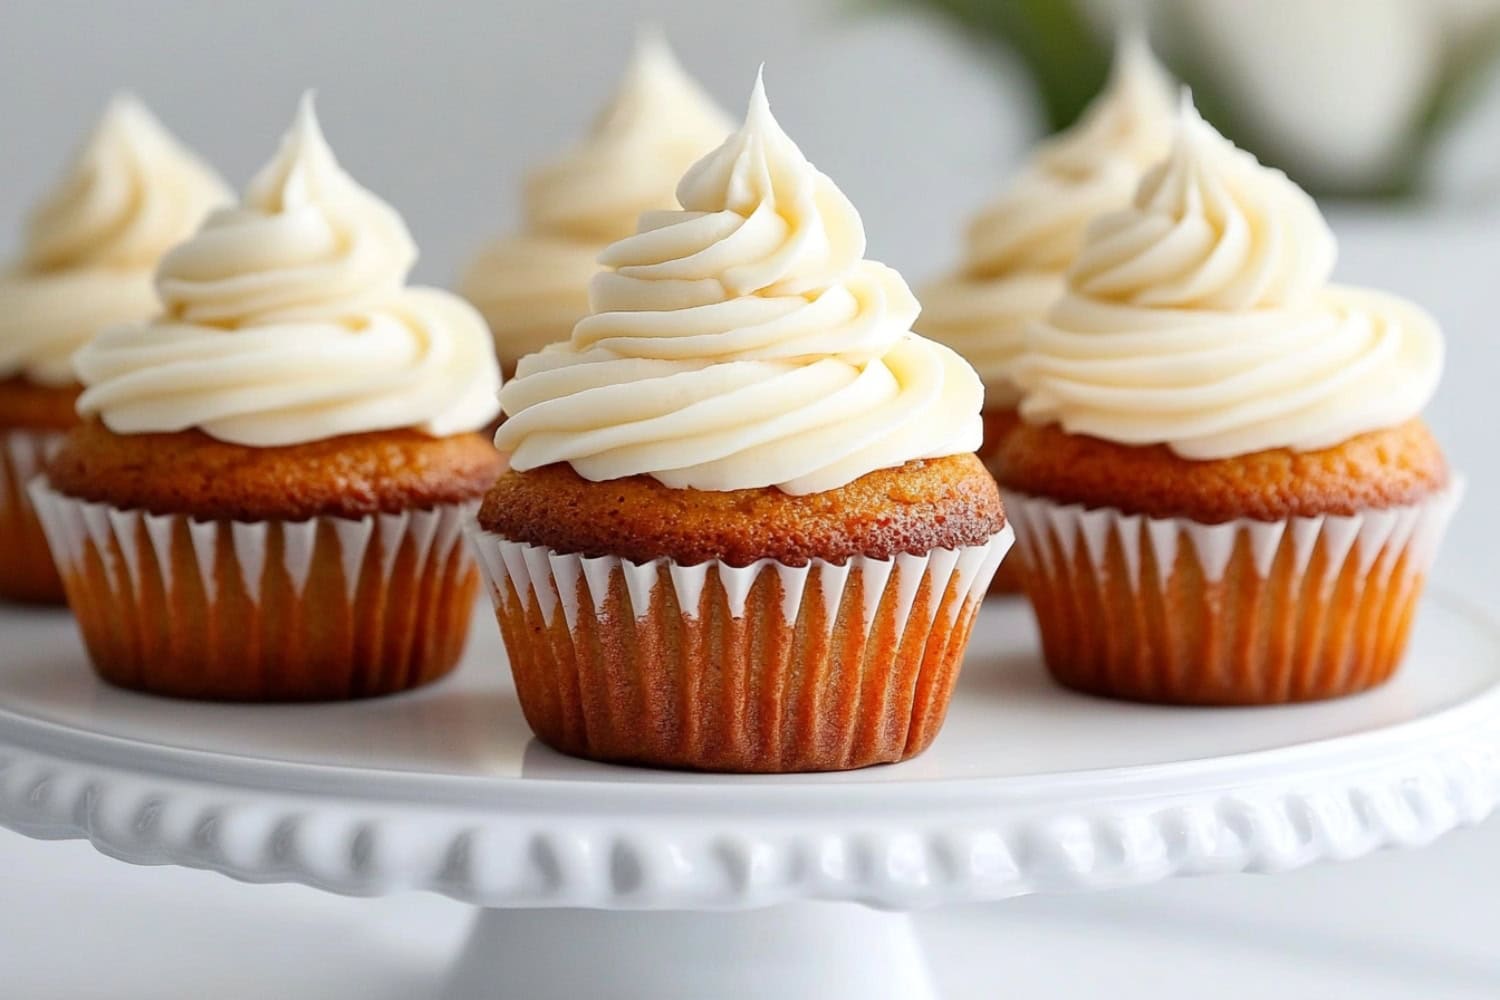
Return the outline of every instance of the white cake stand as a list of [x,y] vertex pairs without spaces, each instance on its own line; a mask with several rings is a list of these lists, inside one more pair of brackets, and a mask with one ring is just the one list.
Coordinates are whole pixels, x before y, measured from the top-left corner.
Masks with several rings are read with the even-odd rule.
[[949,722],[932,750],[911,763],[845,774],[780,777],[705,776],[601,766],[565,758],[532,741],[512,695],[496,631],[482,614],[464,668],[452,679],[419,693],[373,702],[316,706],[224,706],[171,702],[115,691],[92,678],[67,614],[0,610],[0,824],[39,838],[88,838],[100,851],[128,862],[202,867],[252,882],[299,882],[351,896],[429,889],[485,908],[447,991],[452,997],[887,997],[914,1000],[932,995],[920,947],[902,910],[947,903],[1131,885],[1196,873],[1281,870],[1427,842],[1457,826],[1481,821],[1500,800],[1500,628],[1453,596],[1429,597],[1404,672],[1383,690],[1334,703],[1269,709],[1178,709],[1111,703],[1058,690],[1041,671],[1028,612],[1018,602],[993,602],[983,610]]

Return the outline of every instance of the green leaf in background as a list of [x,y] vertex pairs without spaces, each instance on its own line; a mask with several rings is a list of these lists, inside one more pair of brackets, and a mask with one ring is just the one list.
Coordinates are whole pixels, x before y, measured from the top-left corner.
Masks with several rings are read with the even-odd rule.
[[1484,85],[1492,79],[1500,61],[1500,16],[1481,25],[1465,38],[1459,40],[1444,62],[1441,75],[1412,131],[1402,158],[1393,171],[1390,183],[1390,195],[1409,197],[1418,193],[1425,168],[1434,148],[1447,130],[1478,97]]
[[[1177,44],[1158,47],[1165,64],[1193,91],[1195,103],[1206,118],[1235,143],[1256,153],[1264,162],[1284,168],[1317,195],[1374,199],[1410,198],[1420,194],[1438,143],[1471,103],[1500,62],[1500,15],[1487,19],[1450,45],[1439,74],[1421,103],[1400,151],[1382,176],[1371,181],[1319,185],[1299,176],[1298,164],[1268,124],[1248,122],[1231,93],[1224,89],[1221,73],[1190,38],[1176,38]],[[1106,82],[1114,44],[1100,35],[1079,0],[853,0],[868,9],[915,9],[941,16],[970,41],[1018,59],[1034,83],[1047,129],[1055,132],[1072,124]]]
[[875,0],[876,6],[926,9],[946,16],[970,39],[1007,50],[1021,60],[1036,85],[1049,131],[1057,131],[1073,123],[1107,79],[1112,49],[1098,38],[1073,0]]

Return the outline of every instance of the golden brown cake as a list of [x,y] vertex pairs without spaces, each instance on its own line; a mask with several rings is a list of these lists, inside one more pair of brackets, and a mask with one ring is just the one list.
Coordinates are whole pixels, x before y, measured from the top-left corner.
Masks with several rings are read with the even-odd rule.
[[229,201],[229,193],[212,171],[174,140],[138,100],[122,95],[111,102],[86,143],[78,150],[64,178],[29,213],[18,258],[0,265],[0,599],[56,604],[65,600],[62,586],[26,488],[60,440],[60,433],[78,423],[74,406],[80,390],[70,364],[73,353],[106,326],[143,320],[160,308],[151,282],[158,257],[190,233],[210,207]]
[[1000,478],[1028,569],[1027,592],[1035,608],[1049,671],[1068,686],[1107,696],[1182,704],[1271,704],[1352,694],[1385,681],[1398,667],[1429,566],[1461,490],[1419,414],[1435,389],[1442,365],[1442,335],[1429,315],[1390,295],[1329,285],[1335,242],[1311,198],[1215,133],[1185,106],[1171,156],[1145,176],[1130,207],[1096,221],[1069,274],[1067,292],[1028,334],[1026,352],[1016,365],[1024,424],[1009,433],[997,459]]
[[342,172],[305,102],[277,157],[253,180],[239,209],[210,215],[199,234],[164,257],[156,277],[164,308],[159,318],[101,333],[73,359],[85,389],[76,406],[89,421],[70,432],[33,494],[93,664],[101,678],[131,689],[185,698],[267,701],[358,698],[401,691],[439,678],[456,666],[465,641],[480,579],[461,538],[463,525],[502,466],[498,453],[474,431],[493,420],[500,377],[483,319],[455,295],[404,285],[416,252],[398,214]]
[[1350,516],[1365,510],[1419,505],[1451,485],[1447,463],[1430,431],[1419,418],[1393,427],[1367,432],[1331,447],[1310,452],[1279,448],[1211,460],[1185,459],[1163,445],[1128,446],[1085,435],[1066,433],[1055,425],[1022,425],[1003,447],[1004,485],[1012,490],[1090,508],[1111,507],[1155,518],[1183,518],[1210,525],[1242,518],[1273,522],[1295,517]]
[[960,455],[874,471],[836,489],[794,497],[772,487],[711,492],[672,489],[645,475],[592,484],[564,464],[505,474],[489,491],[478,515],[481,527],[516,541],[588,556],[610,554],[638,563],[664,558],[690,565],[716,559],[737,568],[764,558],[799,567],[815,559],[840,563],[856,555],[888,561],[900,554],[982,545],[1005,524],[997,491],[974,455]]
[[21,377],[0,380],[0,600],[30,603],[57,603],[64,600],[64,592],[39,521],[26,491],[27,483],[42,470],[42,465],[61,439],[62,431],[78,421],[73,408],[78,388],[41,386]]
[[982,438],[980,379],[954,352],[909,332],[919,307],[897,273],[864,258],[859,214],[780,129],[758,84],[743,128],[687,173],[677,191],[682,211],[658,214],[604,252],[592,289],[593,312],[575,326],[571,339],[522,360],[501,398],[507,417],[495,441],[512,466],[486,496],[475,535],[524,713],[540,740],[563,752],[603,761],[734,772],[837,770],[905,760],[930,746],[944,718],[981,596],[1011,541],[993,479],[973,453]]
[[75,408],[81,388],[75,384],[48,386],[38,384],[20,376],[0,380],[0,430],[65,431],[80,423]]
[[300,521],[318,517],[358,519],[369,515],[426,509],[478,499],[501,472],[501,460],[491,444],[476,432],[439,438],[404,429],[329,438],[272,448],[244,446],[217,440],[200,431],[123,435],[114,434],[96,420],[72,431],[47,467],[52,487],[71,496],[121,509],[138,509],[154,514],[182,514],[205,520],[261,521],[274,520]]

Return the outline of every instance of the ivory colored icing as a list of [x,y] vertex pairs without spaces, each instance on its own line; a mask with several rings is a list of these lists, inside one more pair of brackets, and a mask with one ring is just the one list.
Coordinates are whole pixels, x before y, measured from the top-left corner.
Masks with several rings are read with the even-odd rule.
[[865,233],[858,212],[832,181],[814,167],[776,121],[758,81],[743,126],[685,174],[676,192],[681,210],[647,212],[634,233],[608,247],[590,289],[591,313],[576,324],[569,340],[523,358],[500,398],[508,417],[495,442],[520,472],[562,462],[593,482],[646,474],[672,488],[722,491],[774,487],[796,496],[836,489],[874,471],[975,450],[981,444],[983,388],[976,373],[954,351],[910,332],[920,307],[897,272],[865,257]]
[[1066,288],[1043,319],[1026,327],[1024,348],[1007,370],[1023,394],[1018,408],[1025,420],[1133,446],[1162,444],[1189,460],[1220,459],[1276,448],[1311,451],[1332,447],[1363,433],[1399,425],[1420,413],[1435,391],[1443,367],[1444,345],[1438,323],[1421,309],[1390,294],[1329,284],[1336,254],[1335,239],[1312,199],[1281,172],[1269,169],[1219,135],[1185,102],[1170,155],[1141,179],[1132,203],[1093,221],[1068,273]]

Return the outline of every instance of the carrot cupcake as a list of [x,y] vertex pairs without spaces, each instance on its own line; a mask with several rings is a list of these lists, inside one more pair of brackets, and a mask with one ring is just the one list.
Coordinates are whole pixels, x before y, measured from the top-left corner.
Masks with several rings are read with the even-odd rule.
[[[1011,186],[974,219],[967,232],[964,261],[956,273],[922,290],[923,315],[917,327],[921,333],[954,348],[976,367],[985,385],[985,439],[980,453],[993,472],[1005,433],[1016,425],[1019,393],[1011,372],[1027,325],[1038,320],[1063,292],[1065,272],[1082,242],[1086,226],[1094,217],[1127,205],[1142,173],[1166,155],[1171,135],[1174,109],[1170,81],[1141,36],[1129,35],[1122,40],[1110,80],[1076,125],[1043,144]],[[996,575],[994,591],[1015,592],[1021,590],[1020,562],[1012,556]]]
[[403,284],[417,253],[399,215],[347,175],[334,160],[306,100],[278,155],[251,183],[240,206],[215,212],[192,239],[165,256],[156,280],[166,311],[156,320],[105,332],[76,355],[75,368],[85,388],[77,407],[88,422],[71,432],[32,491],[95,668],[110,683],[154,693],[207,699],[294,700],[358,697],[404,690],[451,670],[462,649],[479,578],[458,538],[460,525],[499,470],[498,455],[477,433],[496,413],[499,376],[482,318],[457,296]]
[[993,481],[973,453],[981,438],[982,384],[958,354],[909,332],[919,306],[898,273],[865,259],[860,216],[830,179],[815,169],[776,123],[758,82],[743,127],[686,173],[677,191],[681,209],[644,214],[638,233],[607,248],[591,290],[594,312],[577,325],[570,340],[524,359],[501,399],[508,416],[496,439],[512,466],[486,497],[475,533],[526,718],[541,740],[563,752],[599,760],[722,771],[775,772],[844,769],[909,758],[929,745],[941,725],[975,612],[1011,538]]
[[113,99],[61,182],[31,213],[18,259],[0,271],[0,599],[55,603],[64,600],[63,589],[25,487],[77,419],[74,406],[79,391],[70,364],[73,353],[106,325],[144,320],[159,311],[152,275],[160,256],[191,233],[210,209],[233,199],[215,173],[175,140],[138,100],[124,95]]
[[1004,443],[1000,478],[1031,573],[1028,583],[1050,670],[1065,685],[1109,696],[1183,704],[1260,704],[1327,698],[1363,690],[1387,680],[1400,661],[1426,571],[1460,491],[1419,415],[1438,384],[1444,348],[1436,323],[1417,307],[1384,293],[1330,286],[1335,240],[1310,197],[1220,136],[1185,106],[1169,157],[1144,178],[1129,208],[1096,221],[1069,275],[1067,293],[1028,334],[1025,353],[1015,366],[1024,422]]
[[587,139],[560,159],[533,172],[526,181],[523,230],[483,249],[465,273],[458,290],[482,311],[493,332],[502,367],[509,376],[519,358],[569,336],[574,324],[589,311],[588,284],[597,269],[597,256],[608,244],[634,233],[641,212],[673,206],[673,189],[686,168],[722,141],[733,125],[708,96],[682,69],[660,36],[648,33],[641,38],[615,98],[601,114]]

